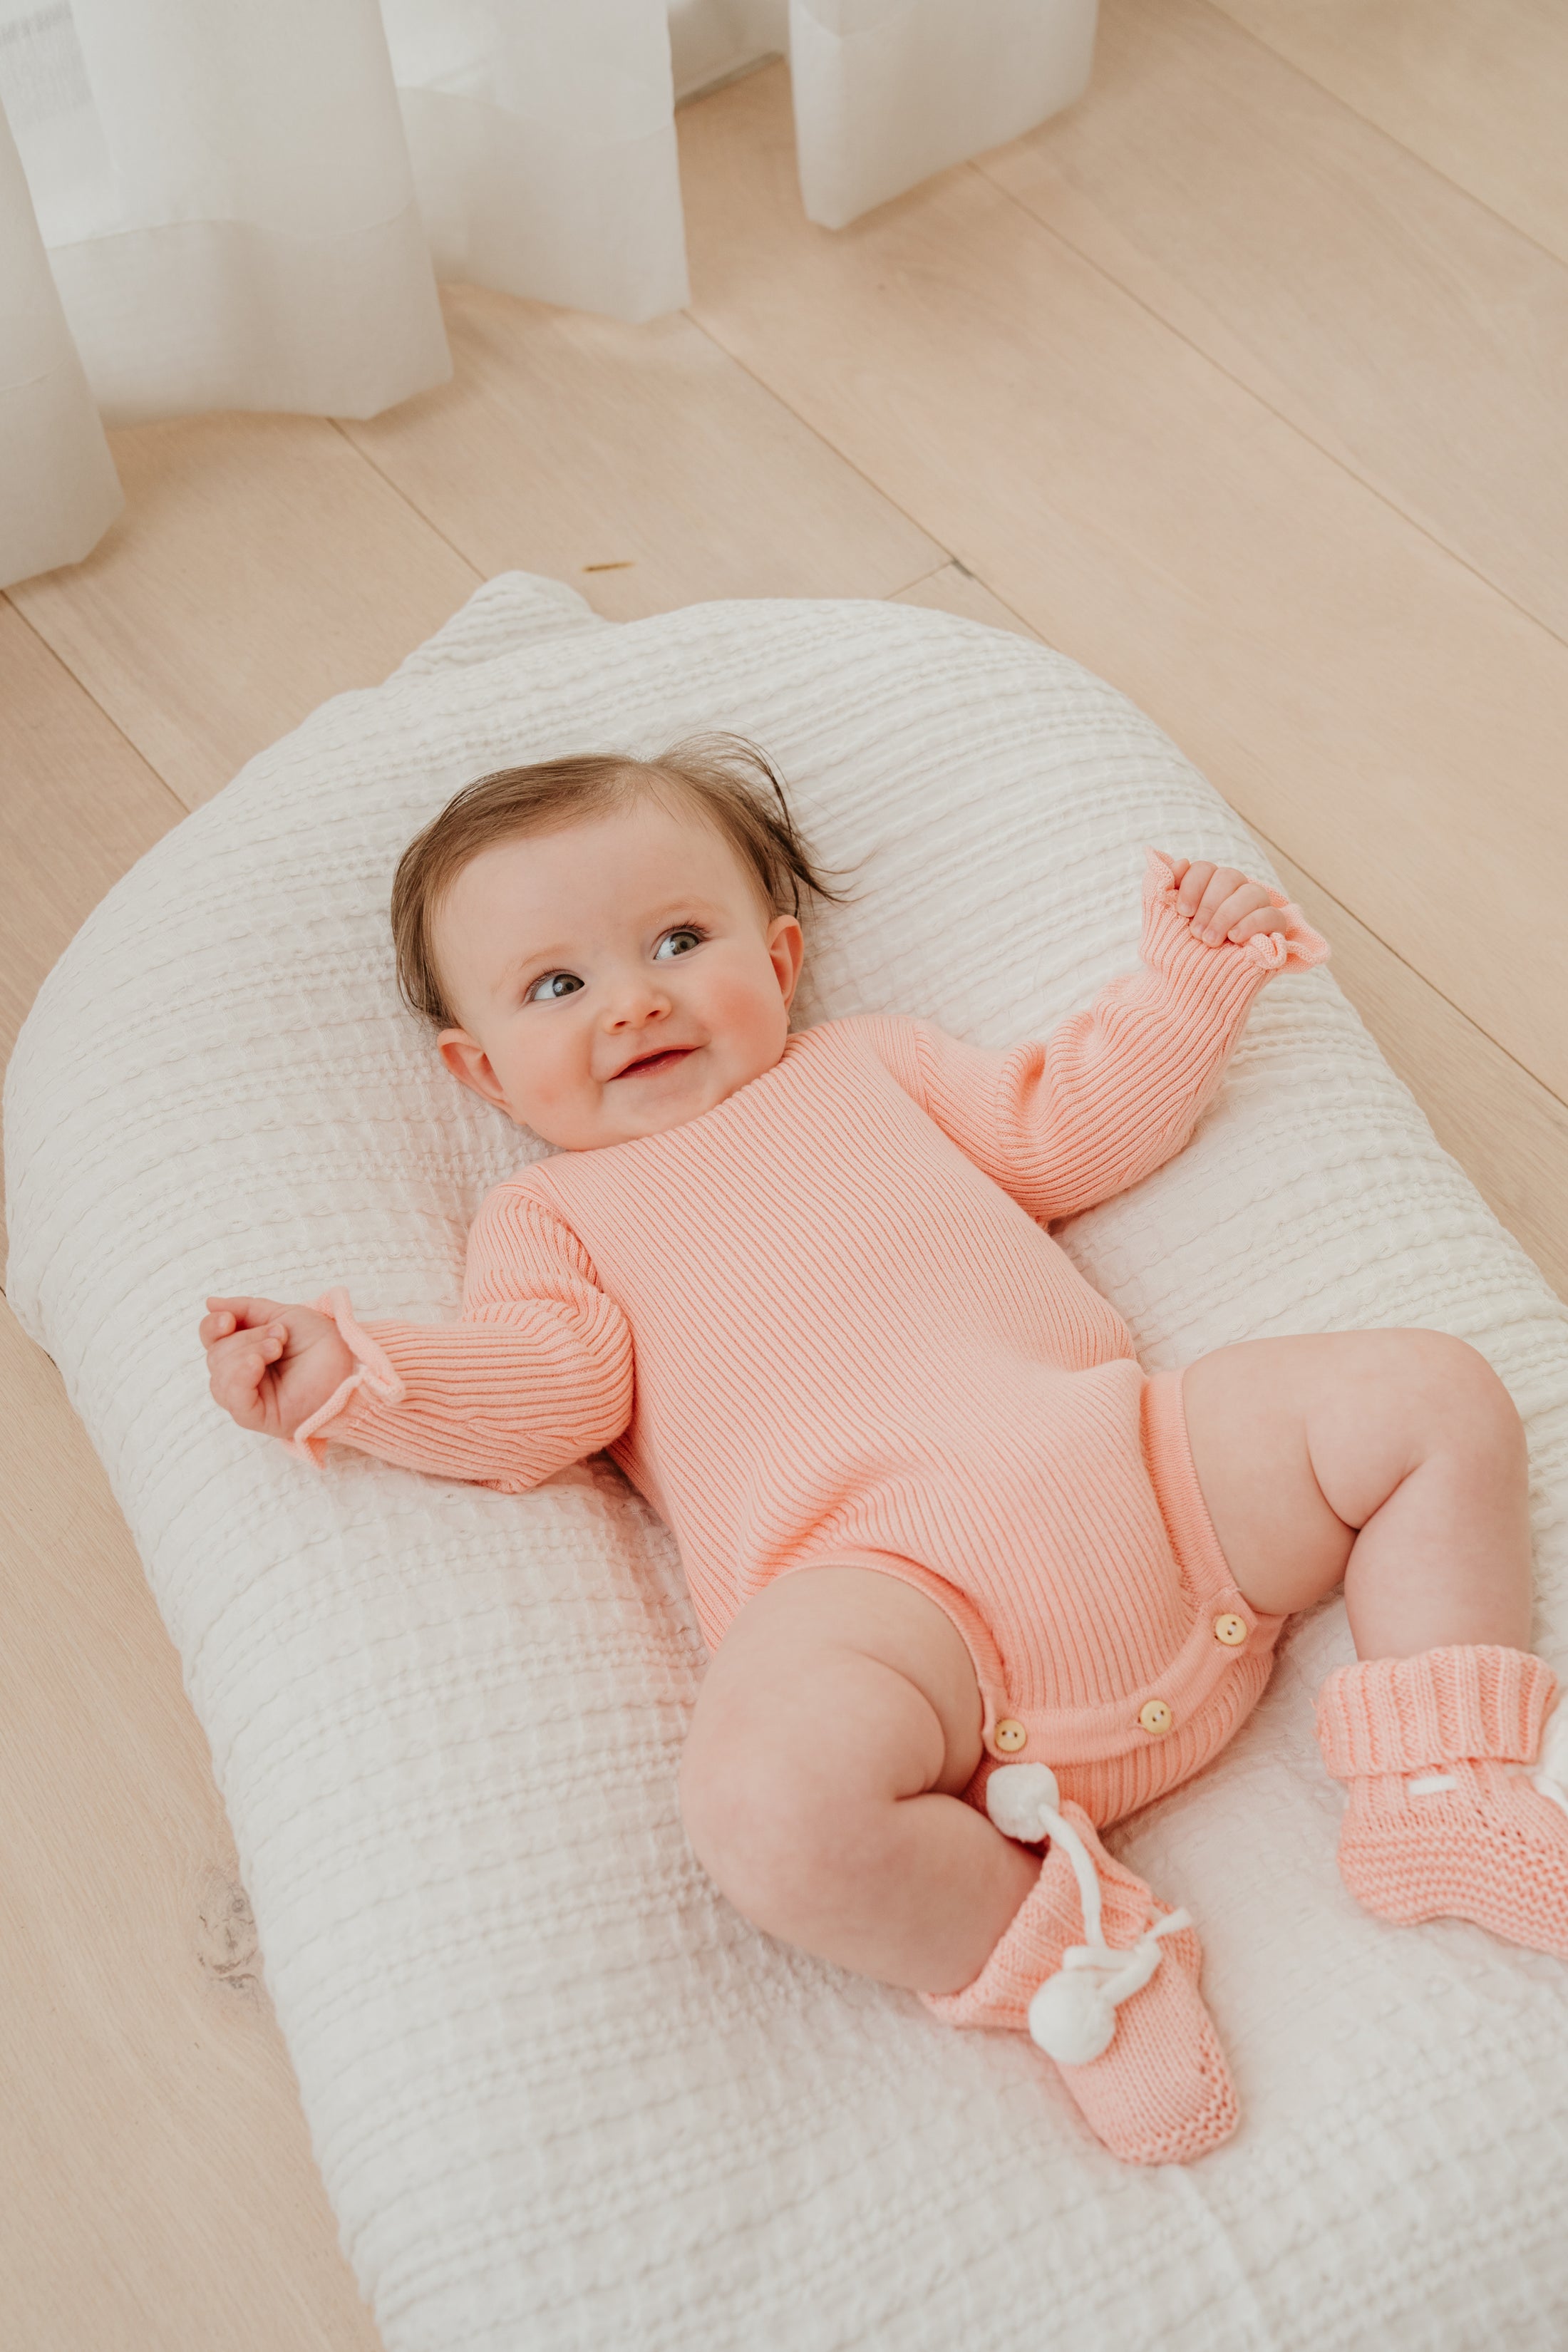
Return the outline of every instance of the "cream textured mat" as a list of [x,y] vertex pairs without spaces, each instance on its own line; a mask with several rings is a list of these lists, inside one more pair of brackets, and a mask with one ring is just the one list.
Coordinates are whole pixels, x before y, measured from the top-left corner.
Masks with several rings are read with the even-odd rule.
[[[492,581],[382,688],[338,697],[154,848],[99,907],[42,991],[11,1065],[6,1108],[11,1301],[60,1368],[124,1507],[207,1732],[322,2173],[390,2352],[951,2351],[958,2344],[1162,2345],[1162,2352],[1557,2351],[1568,2319],[1568,1969],[1457,1925],[1392,1930],[1355,1910],[1333,1866],[1340,1798],[1310,1734],[1315,1681],[1351,1653],[1337,1603],[1297,1629],[1260,1711],[1214,1769],[1112,1840],[1205,1936],[1207,1990],[1247,2114],[1236,2141],[1191,2171],[1127,2171],[1091,2141],[1045,2062],[1019,2037],[952,2035],[917,2002],[770,1943],[725,1906],[689,1856],[676,1808],[676,1759],[703,1660],[668,1539],[602,1463],[512,1500],[334,1454],[325,1475],[226,1423],[207,1399],[195,1323],[210,1289],[307,1297],[345,1281],[363,1314],[453,1315],[467,1221],[527,1145],[446,1077],[395,997],[384,906],[405,840],[465,780],[508,761],[732,726],[774,753],[828,862],[865,858],[860,904],[821,921],[803,1017],[897,1008],[995,1045],[1051,1024],[1132,959],[1144,842],[1261,866],[1242,826],[1149,720],[1065,658],[964,621],[886,604],[721,603],[612,628],[556,583],[511,573]],[[1068,1229],[1066,1246],[1129,1318],[1151,1368],[1261,1333],[1409,1322],[1456,1330],[1485,1349],[1529,1416],[1537,1473],[1543,1651],[1568,1665],[1568,1315],[1444,1153],[1324,971],[1267,992],[1196,1139],[1165,1171]]]

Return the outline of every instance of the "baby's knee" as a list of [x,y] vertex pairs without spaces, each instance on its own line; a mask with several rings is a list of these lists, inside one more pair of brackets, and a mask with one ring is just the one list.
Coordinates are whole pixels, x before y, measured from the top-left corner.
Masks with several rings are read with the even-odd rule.
[[865,1869],[868,1809],[834,1790],[806,1759],[757,1748],[742,1753],[716,1754],[701,1744],[689,1742],[679,1781],[681,1812],[689,1843],[700,1862],[734,1906],[763,1930],[795,1941],[841,1904]]
[[1482,1354],[1464,1340],[1440,1332],[1412,1330],[1398,1335],[1405,1345],[1409,1378],[1418,1394],[1431,1431],[1445,1448],[1485,1455],[1491,1462],[1525,1467],[1528,1444],[1521,1419],[1506,1386]]

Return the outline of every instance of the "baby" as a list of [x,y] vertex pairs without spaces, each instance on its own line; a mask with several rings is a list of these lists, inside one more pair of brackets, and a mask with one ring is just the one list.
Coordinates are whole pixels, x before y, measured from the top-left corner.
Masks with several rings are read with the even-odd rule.
[[680,1802],[695,1853],[748,1919],[815,1954],[919,1993],[949,2023],[1030,2031],[1101,2141],[1131,2162],[1189,2161],[1235,2128],[1237,2102],[1199,1988],[1194,1929],[1104,1848],[1098,1832],[1198,1773],[1234,1735],[1266,1685],[1282,1622],[1342,1584],[1359,1661],[1330,1675],[1317,1706],[1326,1769],[1350,1789],[1339,1856],[1351,1892],[1388,1921],[1462,1916],[1514,1941],[1568,1957],[1568,1769],[1542,1733],[1556,1680],[1531,1652],[1525,1440],[1507,1392],[1477,1352],[1434,1331],[1392,1330],[1252,1340],[1146,1377],[1125,1324],[1049,1236],[1048,1227],[1149,1176],[1188,1139],[1268,977],[1328,951],[1280,895],[1229,868],[1149,853],[1140,970],[1038,1043],[982,1052],[916,1019],[863,1016],[790,1033],[808,897],[832,896],[756,747],[710,736],[657,758],[574,757],[487,776],[462,792],[405,853],[392,902],[402,985],[453,1077],[559,1150],[494,1189],[471,1230],[461,1322],[360,1324],[342,1290],[311,1306],[213,1297],[202,1327],[215,1399],[239,1422],[321,1460],[328,1439],[411,1469],[518,1494],[604,1447],[674,1530],[710,1659],[682,1757]]

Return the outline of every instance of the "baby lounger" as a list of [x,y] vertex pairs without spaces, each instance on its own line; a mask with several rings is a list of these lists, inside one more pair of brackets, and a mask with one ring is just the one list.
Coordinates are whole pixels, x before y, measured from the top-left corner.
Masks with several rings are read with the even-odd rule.
[[[1144,841],[1267,872],[1244,827],[1154,726],[1109,687],[1048,650],[940,614],[880,603],[720,603],[612,627],[556,583],[510,573],[492,581],[382,687],[331,701],[151,852],[96,911],[44,987],[14,1057],[7,1102],[12,1301],[60,1367],[130,1521],[209,1739],[321,2172],[389,2352],[952,2352],[959,2344],[1203,2352],[1559,2352],[1568,2328],[1568,1969],[1458,1924],[1394,1929],[1354,1906],[1334,1867],[1341,1797],[1315,1751],[1312,1690],[1352,1650],[1337,1601],[1295,1629],[1261,1708],[1215,1768],[1111,1839],[1204,1935],[1206,1990],[1244,2104],[1241,2133],[1197,2168],[1139,2172],[1104,2153],[1025,2036],[950,2032],[917,2001],[773,1943],[730,1909],[689,1855],[677,1810],[677,1758],[704,1660],[668,1536],[602,1460],[511,1499],[333,1452],[324,1473],[231,1425],[209,1401],[194,1326],[208,1291],[309,1299],[342,1281],[365,1315],[455,1317],[467,1227],[488,1188],[537,1148],[447,1078],[396,998],[384,906],[401,846],[459,785],[490,768],[582,747],[651,751],[694,729],[737,729],[777,758],[826,862],[863,861],[858,903],[821,917],[801,1019],[898,1009],[991,1046],[1044,1032],[1134,960]],[[1529,1420],[1535,1465],[1542,1651],[1568,1668],[1568,1317],[1433,1137],[1324,971],[1266,992],[1197,1139],[1157,1176],[1068,1228],[1065,1246],[1129,1320],[1151,1369],[1253,1335],[1399,1324],[1448,1328],[1489,1355]]]

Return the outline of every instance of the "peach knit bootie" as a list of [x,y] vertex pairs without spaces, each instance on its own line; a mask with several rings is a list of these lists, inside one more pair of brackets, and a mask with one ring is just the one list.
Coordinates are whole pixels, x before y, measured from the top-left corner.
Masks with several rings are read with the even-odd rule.
[[1190,2162],[1226,2138],[1238,2122],[1238,2108],[1215,2030],[1197,1991],[1202,1949],[1186,1913],[1158,1904],[1146,1885],[1104,1850],[1088,1816],[1076,1803],[1061,1801],[1050,1768],[1033,1764],[1000,1768],[990,1776],[985,1791],[989,1815],[1004,1833],[1027,1843],[1050,1836],[1039,1878],[976,1979],[955,1994],[921,1996],[935,2014],[952,2025],[1025,2029],[1053,2060],[1090,2128],[1112,2153],[1128,2162],[1153,2164]]
[[1509,1940],[1568,1958],[1568,1709],[1558,1707],[1542,1732],[1556,1692],[1556,1678],[1542,1660],[1502,1646],[1455,1645],[1405,1658],[1363,1662],[1337,1670],[1321,1689],[1317,1712],[1318,1735],[1329,1772],[1350,1785],[1338,1855],[1342,1877],[1356,1899],[1380,1917],[1403,1924],[1457,1916]]

